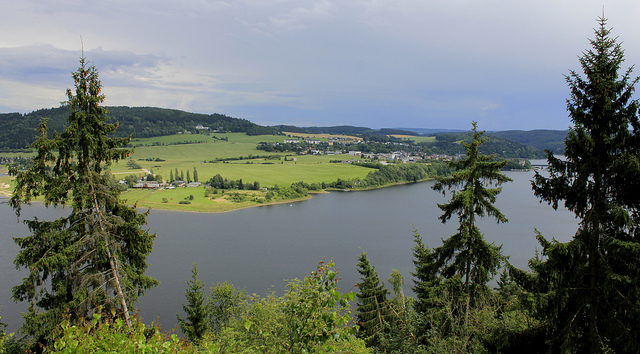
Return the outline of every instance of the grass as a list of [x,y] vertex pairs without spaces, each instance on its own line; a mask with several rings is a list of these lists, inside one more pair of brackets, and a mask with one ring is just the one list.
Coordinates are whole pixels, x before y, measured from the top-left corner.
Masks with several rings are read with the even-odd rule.
[[[215,133],[216,138],[228,138],[228,141],[219,141],[205,135],[179,135],[142,139],[138,139],[132,143],[150,145],[136,147],[130,157],[143,168],[160,175],[165,179],[169,179],[171,171],[183,172],[186,177],[187,170],[193,179],[193,169],[197,169],[199,181],[203,182],[218,174],[230,180],[242,179],[246,183],[258,182],[263,186],[286,186],[301,180],[309,183],[330,182],[340,179],[364,178],[371,170],[363,167],[329,162],[333,160],[351,159],[350,155],[324,156],[296,156],[296,161],[284,161],[285,154],[268,153],[256,149],[256,145],[261,141],[280,142],[284,140],[284,136],[250,136],[240,133]],[[281,160],[254,159],[212,163],[207,162],[223,158],[246,157],[250,155],[281,155]],[[112,172],[119,177],[128,174],[144,175],[144,170],[129,170],[124,160],[112,166]],[[203,141],[199,143],[189,144],[150,146],[155,143],[171,143],[186,140]],[[146,161],[159,158],[165,161]]]
[[425,142],[432,143],[436,142],[436,137],[434,136],[420,136],[400,135],[391,135],[394,137],[399,138],[405,140],[412,140],[416,142],[417,143]]
[[1,154],[0,152],[0,157],[8,157],[6,158],[13,157],[35,157],[35,152],[2,152]]
[[[138,207],[156,209],[196,212],[224,212],[242,208],[270,204],[264,200],[266,193],[261,191],[220,191],[216,194],[211,194],[205,198],[205,187],[200,187],[185,188],[183,187],[174,189],[154,190],[130,189],[122,194],[122,198],[131,203],[136,202]],[[241,202],[234,202],[231,196],[237,193],[245,199]],[[189,204],[180,204],[181,201],[189,201]]]
[[354,136],[345,135],[327,134],[309,134],[305,133],[285,132],[281,132],[285,135],[291,138],[299,138],[308,139],[306,138],[316,139],[324,141],[328,140],[331,137],[338,137],[351,140],[356,139],[361,142],[362,138]]
[[[13,189],[13,177],[7,176],[3,176],[1,177],[0,178],[0,197],[10,197]],[[0,169],[0,173],[5,173],[7,169]]]

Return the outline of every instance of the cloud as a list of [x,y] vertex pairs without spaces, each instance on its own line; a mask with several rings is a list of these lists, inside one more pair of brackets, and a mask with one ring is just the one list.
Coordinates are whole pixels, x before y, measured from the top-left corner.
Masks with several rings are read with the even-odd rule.
[[[377,0],[231,0],[140,1],[108,0],[97,3],[75,0],[49,2],[22,0],[0,12],[0,30],[7,35],[0,38],[0,106],[23,110],[42,108],[60,100],[65,88],[72,85],[70,74],[77,68],[82,36],[87,58],[98,67],[109,105],[150,105],[206,113],[218,112],[262,122],[310,122],[316,119],[316,125],[339,123],[376,126],[395,125],[450,128],[469,128],[469,121],[482,119],[498,127],[567,128],[564,98],[568,92],[562,75],[580,67],[576,58],[586,48],[602,9],[602,1],[590,0],[542,1],[525,3],[502,0],[471,1]],[[640,46],[632,38],[640,29],[635,14],[640,13],[640,3],[627,0],[603,0],[614,34],[620,36],[630,64],[639,62]]]
[[[41,96],[42,101],[41,106],[49,106],[60,101],[60,93],[64,94],[65,89],[73,85],[71,74],[77,70],[82,50],[65,50],[46,44],[18,47],[0,48],[0,79],[4,87],[15,87],[5,91],[10,93],[9,97],[2,98],[4,104],[23,110],[34,107],[24,107],[27,96],[26,85],[31,85],[33,97]],[[89,65],[95,65],[98,69],[103,85],[107,82],[110,88],[116,87],[139,88],[153,88],[161,81],[160,76],[156,73],[162,65],[166,65],[170,60],[165,57],[147,54],[139,55],[129,51],[105,50],[98,48],[85,51],[84,55],[87,59]]]

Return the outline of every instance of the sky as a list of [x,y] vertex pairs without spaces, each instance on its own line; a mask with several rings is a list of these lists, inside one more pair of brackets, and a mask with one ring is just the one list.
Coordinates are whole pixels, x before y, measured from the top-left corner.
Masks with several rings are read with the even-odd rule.
[[604,15],[625,52],[625,68],[640,62],[640,2],[636,0],[546,0],[530,1],[506,0],[193,0],[22,0],[2,2],[0,15],[0,113],[17,112],[26,113],[43,108],[57,107],[66,99],[65,90],[73,86],[71,73],[77,70],[82,53],[98,69],[107,106],[153,106],[206,114],[219,113],[265,125],[329,126],[346,125],[385,128],[470,129],[472,120],[483,130],[565,129],[572,124],[565,108],[569,92],[565,77],[572,70],[582,71],[577,58],[590,47],[598,17]]

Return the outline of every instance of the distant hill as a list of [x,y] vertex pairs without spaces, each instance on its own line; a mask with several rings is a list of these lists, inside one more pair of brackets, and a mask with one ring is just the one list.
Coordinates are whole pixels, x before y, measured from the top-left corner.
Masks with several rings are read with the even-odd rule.
[[490,134],[525,144],[536,148],[540,150],[550,150],[556,154],[562,154],[564,151],[564,141],[568,131],[564,130],[533,130],[529,131],[515,130],[492,132]]
[[[480,152],[488,155],[495,154],[502,158],[514,158],[518,157],[537,158],[545,158],[544,151],[534,147],[517,141],[502,137],[493,133],[486,133],[485,136],[491,138],[479,147]],[[436,139],[436,145],[453,147],[458,145],[459,153],[464,153],[464,148],[460,145],[454,143],[461,141],[471,142],[472,138],[471,132],[463,132],[459,133],[442,133],[432,134]]]
[[[159,136],[175,134],[182,131],[197,133],[201,131],[195,128],[199,125],[208,127],[210,131],[218,130],[230,132],[243,132],[249,135],[278,134],[284,131],[311,134],[324,134],[368,136],[407,135],[411,136],[426,135],[436,136],[437,140],[445,144],[453,140],[465,139],[464,132],[451,130],[447,131],[431,129],[385,128],[379,130],[365,127],[347,126],[317,127],[300,127],[284,125],[272,126],[261,126],[244,119],[230,117],[222,114],[205,114],[191,113],[179,110],[150,107],[123,107],[107,106],[108,113],[113,121],[119,121],[119,127],[114,135],[121,137],[130,136],[134,138]],[[13,113],[0,114],[0,151],[19,151],[30,145],[36,138],[36,129],[41,119],[46,119],[50,134],[62,131],[70,112],[66,106],[57,108],[41,109],[27,114]],[[515,131],[493,132],[489,134],[502,138],[490,143],[490,151],[524,151],[528,147],[512,144],[507,141],[516,141],[533,149],[530,153],[539,154],[533,150],[550,149],[558,154],[562,152],[566,131],[536,130],[532,131]]]
[[[168,135],[175,134],[182,131],[198,132],[196,126],[201,125],[212,130],[221,130],[231,132],[244,132],[249,135],[276,134],[280,131],[276,128],[260,126],[244,119],[233,118],[222,114],[214,114],[210,115],[186,112],[178,110],[149,107],[105,107],[113,122],[118,121],[119,127],[114,135],[122,137],[131,136],[135,138]],[[0,114],[0,151],[24,149],[34,141],[37,134],[35,130],[42,119],[46,119],[50,135],[55,131],[60,132],[64,129],[69,113],[67,106],[48,109],[42,109],[26,114],[12,113]]]
[[[566,130],[547,130],[542,129],[538,130],[525,131],[521,130],[514,130],[487,132],[488,135],[498,136],[521,143],[542,151],[547,149],[552,151],[557,154],[562,154],[564,150],[564,142],[567,132]],[[404,130],[412,131],[421,135],[432,136],[438,136],[444,134],[458,134],[467,131],[463,130],[441,129],[411,128],[397,128]]]

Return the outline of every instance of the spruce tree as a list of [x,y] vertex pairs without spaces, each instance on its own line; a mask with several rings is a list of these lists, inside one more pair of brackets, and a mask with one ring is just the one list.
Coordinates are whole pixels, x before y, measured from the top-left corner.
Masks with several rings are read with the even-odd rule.
[[640,352],[640,288],[640,216],[638,212],[640,203],[640,124],[638,118],[639,102],[631,98],[639,78],[631,78],[632,68],[620,73],[625,53],[606,25],[606,19],[600,17],[594,40],[590,40],[591,48],[578,59],[585,77],[572,70],[566,78],[570,91],[567,108],[573,124],[565,140],[565,160],[557,158],[548,150],[548,177],[537,173],[532,184],[535,195],[555,208],[562,202],[580,221],[578,230],[571,241],[564,243],[547,240],[539,234],[543,258],[530,261],[533,275],[513,269],[514,275],[526,289],[540,295],[537,313],[547,326],[552,351],[599,352],[611,349],[616,352]]
[[10,203],[19,218],[22,205],[38,198],[47,206],[65,205],[69,210],[69,215],[50,221],[38,219],[24,221],[33,235],[14,239],[21,249],[13,262],[28,273],[20,284],[12,288],[12,296],[15,301],[28,301],[30,305],[28,313],[24,314],[25,322],[21,332],[34,337],[40,343],[51,341],[53,329],[59,325],[66,312],[72,321],[88,317],[101,309],[107,311],[112,309],[130,325],[130,308],[148,288],[157,285],[157,281],[145,275],[147,266],[146,259],[152,250],[154,236],[141,228],[146,222],[146,215],[119,200],[119,190],[109,184],[111,176],[108,170],[112,163],[127,158],[132,151],[122,148],[129,142],[129,138],[113,138],[108,136],[117,129],[117,123],[108,123],[107,111],[99,105],[104,101],[97,69],[87,65],[83,56],[78,71],[73,74],[75,90],[67,89],[69,113],[68,125],[61,134],[55,133],[51,139],[47,137],[46,120],[39,127],[40,137],[30,146],[37,153],[27,170],[10,169],[11,174],[16,175],[16,184]]
[[198,344],[210,329],[209,310],[209,305],[205,302],[206,298],[204,290],[205,286],[198,278],[198,271],[197,264],[194,263],[192,270],[192,279],[187,282],[188,287],[185,293],[188,303],[187,305],[182,305],[183,309],[186,314],[184,319],[177,314],[176,315],[180,328],[190,341]]
[[[476,297],[488,290],[486,284],[497,272],[505,258],[501,253],[501,247],[486,242],[476,224],[476,217],[492,216],[499,222],[507,222],[507,218],[494,205],[497,196],[501,191],[501,185],[512,180],[499,171],[507,161],[495,161],[495,155],[484,155],[479,153],[478,148],[489,138],[483,137],[484,131],[477,131],[477,123],[473,121],[472,138],[470,143],[463,142],[466,152],[466,158],[449,163],[454,170],[450,177],[437,177],[432,189],[446,194],[446,190],[451,191],[451,198],[449,202],[437,205],[444,213],[438,218],[445,224],[454,214],[458,215],[458,232],[443,241],[443,245],[433,249],[431,254],[426,255],[431,262],[426,270],[436,274],[426,274],[427,278],[441,277],[450,280],[460,279],[465,298],[464,313],[464,322],[467,327],[471,307]],[[449,286],[450,290],[456,288]]]
[[388,291],[383,282],[381,283],[374,266],[369,263],[366,252],[361,252],[358,258],[357,269],[361,276],[358,285],[356,316],[357,323],[360,327],[358,331],[358,336],[364,339],[368,346],[378,346],[378,332],[385,330],[385,325],[390,319],[390,311],[387,297]]
[[449,163],[455,171],[450,177],[437,177],[432,189],[446,195],[446,189],[451,192],[451,201],[437,206],[444,212],[439,218],[442,223],[446,223],[453,215],[457,214],[459,223],[458,232],[443,241],[443,245],[433,250],[434,269],[446,279],[458,275],[463,281],[464,290],[468,298],[473,297],[475,293],[484,289],[486,284],[497,271],[504,258],[501,254],[501,246],[497,246],[487,243],[476,225],[476,216],[481,218],[487,215],[495,218],[498,223],[507,222],[507,218],[494,205],[497,196],[501,191],[501,185],[512,180],[499,171],[507,161],[495,161],[495,155],[484,155],[479,153],[478,148],[489,138],[483,137],[484,131],[477,131],[477,123],[473,122],[472,139],[470,143],[463,142],[466,152],[466,158]]

